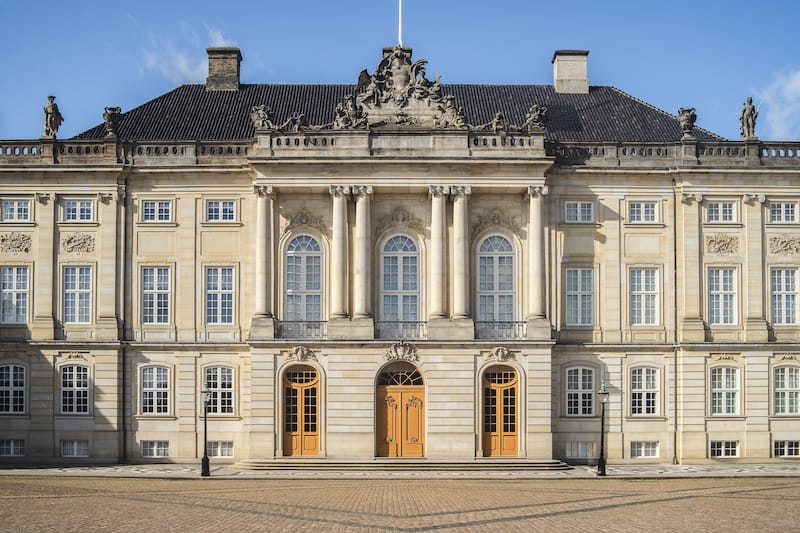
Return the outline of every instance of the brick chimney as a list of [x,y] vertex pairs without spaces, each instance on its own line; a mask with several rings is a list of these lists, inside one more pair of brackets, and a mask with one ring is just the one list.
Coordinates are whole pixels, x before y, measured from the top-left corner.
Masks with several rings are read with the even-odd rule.
[[207,47],[208,61],[208,76],[206,82],[206,91],[238,91],[240,82],[240,64],[242,57],[239,48],[235,47]]
[[589,88],[587,68],[589,50],[558,50],[554,52],[552,61],[554,68],[554,85],[555,91],[561,93],[588,94]]

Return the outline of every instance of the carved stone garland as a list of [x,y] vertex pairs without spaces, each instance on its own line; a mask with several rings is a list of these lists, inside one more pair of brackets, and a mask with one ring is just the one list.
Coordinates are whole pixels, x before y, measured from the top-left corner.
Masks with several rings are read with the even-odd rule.
[[399,343],[394,343],[386,349],[385,356],[386,361],[396,361],[419,362],[419,355],[415,346],[404,341],[397,342]]
[[0,235],[0,251],[13,254],[29,253],[32,246],[32,239],[30,235],[18,232],[11,232],[13,233]]

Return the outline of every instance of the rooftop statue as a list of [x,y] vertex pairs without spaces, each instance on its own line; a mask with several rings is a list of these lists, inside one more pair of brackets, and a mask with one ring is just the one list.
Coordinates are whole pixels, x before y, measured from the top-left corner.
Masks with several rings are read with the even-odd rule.
[[263,105],[252,106],[250,117],[255,129],[258,131],[266,131],[276,129],[276,128],[272,121],[272,112],[269,106]]
[[525,121],[522,126],[522,130],[529,132],[535,131],[536,132],[540,132],[545,130],[548,118],[547,113],[547,108],[539,105],[535,104],[530,107],[525,117]]
[[682,137],[686,139],[693,139],[692,130],[694,128],[697,117],[695,108],[680,108],[678,112],[678,119],[681,131]]
[[121,107],[105,107],[102,117],[104,121],[104,125],[106,130],[106,137],[111,137],[116,138],[119,133],[119,127],[121,119]]
[[756,139],[755,131],[757,116],[758,118],[758,109],[753,104],[752,97],[748,97],[742,108],[740,116],[740,130],[742,139]]
[[55,102],[56,97],[51,95],[47,97],[49,102],[44,107],[44,137],[55,137],[58,130],[64,119],[58,108],[57,104]]
[[344,104],[340,103],[336,106],[335,116],[333,124],[333,129],[360,129],[368,127],[367,115],[364,111],[362,105],[356,103],[353,95],[346,96]]
[[452,95],[448,95],[444,99],[443,103],[438,104],[437,111],[434,116],[434,128],[447,129],[466,129],[469,127],[465,120],[465,115],[463,107],[456,108],[455,104],[455,100]]

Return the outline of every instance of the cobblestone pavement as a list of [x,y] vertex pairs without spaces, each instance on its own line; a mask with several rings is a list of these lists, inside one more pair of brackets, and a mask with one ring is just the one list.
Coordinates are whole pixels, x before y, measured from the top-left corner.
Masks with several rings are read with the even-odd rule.
[[336,531],[356,532],[365,531],[504,531],[782,531],[797,530],[800,499],[800,477],[774,477],[631,479],[608,478],[604,479],[463,479],[303,479],[285,480],[244,478],[166,479],[162,478],[98,477],[38,474],[29,476],[0,475],[0,530],[5,531]]

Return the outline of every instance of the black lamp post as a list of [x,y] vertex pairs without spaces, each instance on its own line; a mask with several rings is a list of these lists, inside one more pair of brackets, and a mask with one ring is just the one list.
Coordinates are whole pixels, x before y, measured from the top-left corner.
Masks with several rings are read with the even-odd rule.
[[208,406],[211,394],[207,383],[204,383],[200,391],[203,395],[204,417],[204,452],[201,463],[201,476],[206,477],[210,476],[210,464],[208,454],[207,423]]
[[604,383],[602,381],[600,389],[597,393],[599,397],[601,406],[601,418],[600,435],[601,439],[600,444],[600,455],[597,466],[597,476],[606,476],[605,440],[605,409],[608,398],[609,392],[606,388]]

